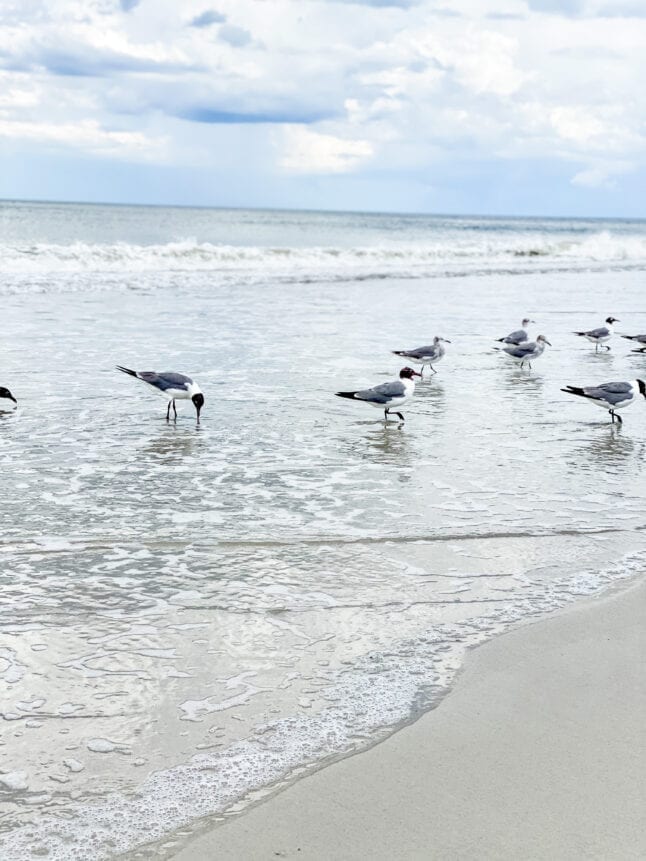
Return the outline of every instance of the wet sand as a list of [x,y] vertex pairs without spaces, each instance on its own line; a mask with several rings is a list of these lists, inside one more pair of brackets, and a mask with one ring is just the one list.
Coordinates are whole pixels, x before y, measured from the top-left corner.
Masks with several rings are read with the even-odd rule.
[[177,861],[204,861],[208,859],[358,859],[631,859],[646,856],[646,583],[641,583],[501,636],[472,652],[453,690],[440,707],[363,754],[348,758],[301,780],[259,805],[195,838],[172,856]]

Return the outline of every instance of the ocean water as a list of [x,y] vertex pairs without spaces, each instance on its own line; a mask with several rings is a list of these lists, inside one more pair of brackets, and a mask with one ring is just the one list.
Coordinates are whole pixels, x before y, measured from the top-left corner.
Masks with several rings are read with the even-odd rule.
[[[646,360],[616,335],[607,354],[571,334],[614,315],[620,332],[646,333],[646,222],[435,217],[13,203],[0,203],[0,383],[15,392],[20,408],[0,402],[0,521],[0,856],[13,859],[167,858],[205,818],[226,814],[336,757],[358,750],[442,700],[468,649],[508,629],[642,573],[646,560],[645,503],[646,403],[634,405],[619,428],[601,411],[560,393],[561,386],[646,376]],[[436,375],[420,383],[402,426],[366,406],[333,398],[334,391],[384,382],[402,366],[389,350],[420,346],[437,334],[452,340]],[[176,422],[165,422],[165,403],[113,368],[117,365],[192,373],[206,393],[201,423],[185,405]],[[492,348],[527,313],[553,344],[528,374]]]

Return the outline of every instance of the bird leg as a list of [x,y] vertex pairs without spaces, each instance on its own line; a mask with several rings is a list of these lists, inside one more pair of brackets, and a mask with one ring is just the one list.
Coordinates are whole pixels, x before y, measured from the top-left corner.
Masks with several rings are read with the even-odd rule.
[[607,346],[606,344],[605,348],[608,352],[609,351],[611,350],[610,346]]
[[176,408],[175,399],[173,399],[172,402],[172,404],[174,412],[174,417],[176,420],[177,416],[177,412]]
[[403,414],[399,412],[396,413],[396,414],[403,423],[405,420]]
[[613,409],[609,410],[612,418],[612,423],[615,423],[615,417],[620,425],[623,421],[620,415],[615,413]]
[[433,364],[429,364],[430,369],[433,371],[433,374],[436,374],[437,372],[432,365]]
[[167,408],[166,420],[169,421],[170,415],[170,409],[172,401],[170,400],[169,400]]
[[384,421],[387,422],[388,420],[388,416],[389,412],[388,408],[385,408],[384,413]]

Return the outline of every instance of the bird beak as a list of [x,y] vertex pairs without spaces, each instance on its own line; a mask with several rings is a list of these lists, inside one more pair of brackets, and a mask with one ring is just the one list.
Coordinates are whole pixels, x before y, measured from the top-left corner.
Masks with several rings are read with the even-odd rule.
[[412,371],[412,375],[415,376],[422,377],[422,374],[418,372]]
[[197,421],[198,425],[200,422],[200,417],[201,407],[197,406],[196,405]]
[[17,405],[18,402],[17,401],[12,395],[9,395],[9,399],[11,400]]
[[452,342],[448,339],[442,339],[443,341],[447,343],[451,343]]
[[550,346],[552,346],[551,342],[550,342],[546,339],[545,338],[545,343],[546,343]]

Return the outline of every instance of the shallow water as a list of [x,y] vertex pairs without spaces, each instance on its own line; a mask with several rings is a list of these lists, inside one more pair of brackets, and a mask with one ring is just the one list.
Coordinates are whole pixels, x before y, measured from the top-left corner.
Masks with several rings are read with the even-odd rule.
[[[643,298],[646,228],[642,223],[434,219],[87,207],[5,206],[1,213],[2,385],[9,385],[21,406],[0,412],[3,494],[0,500],[0,709],[3,718],[0,745],[0,849],[10,858],[105,858],[128,850],[134,858],[169,852],[173,833],[325,758],[353,750],[443,696],[467,648],[514,625],[642,571],[646,557],[645,504],[646,402],[627,410],[623,427],[612,426],[603,412],[558,391],[565,383],[582,384],[646,376],[646,358],[617,337],[606,355],[570,333],[615,315],[623,332],[646,332]],[[426,344],[435,333],[452,339],[437,375],[420,383],[401,427],[367,406],[334,399],[333,392],[393,378],[401,364],[388,350]],[[201,425],[185,405],[176,423],[166,423],[164,402],[113,369],[117,365],[192,373],[207,395]],[[491,349],[527,312],[553,344],[528,374]]]

